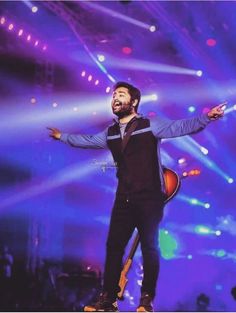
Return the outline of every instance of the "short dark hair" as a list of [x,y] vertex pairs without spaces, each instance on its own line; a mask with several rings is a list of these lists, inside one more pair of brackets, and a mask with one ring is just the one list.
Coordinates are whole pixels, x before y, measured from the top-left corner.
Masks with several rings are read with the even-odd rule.
[[126,82],[120,81],[113,86],[113,91],[120,87],[124,87],[127,88],[131,97],[131,101],[138,100],[137,105],[135,107],[135,111],[137,112],[139,104],[141,98],[141,94],[140,90],[136,87]]

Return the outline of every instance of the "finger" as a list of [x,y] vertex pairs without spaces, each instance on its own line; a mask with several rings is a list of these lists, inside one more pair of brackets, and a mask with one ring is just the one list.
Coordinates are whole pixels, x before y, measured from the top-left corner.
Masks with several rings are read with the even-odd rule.
[[217,108],[223,108],[224,107],[229,103],[226,101],[217,106]]
[[48,129],[52,131],[54,131],[56,129],[51,127],[45,127]]

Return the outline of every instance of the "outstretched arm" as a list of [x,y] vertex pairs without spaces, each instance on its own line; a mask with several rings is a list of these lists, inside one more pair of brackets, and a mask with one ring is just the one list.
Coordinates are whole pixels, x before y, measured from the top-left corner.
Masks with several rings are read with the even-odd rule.
[[159,138],[172,138],[192,134],[196,133],[204,129],[211,121],[216,120],[222,117],[224,113],[224,110],[226,103],[223,103],[211,109],[207,114],[203,114],[198,117],[191,118],[178,120],[171,120],[159,118],[155,118],[154,120],[151,120],[151,127],[154,135]]
[[47,128],[52,132],[48,135],[54,139],[59,140],[72,146],[87,149],[102,149],[107,148],[107,129],[97,134],[93,135],[72,134],[62,133],[57,128],[53,128],[49,127]]

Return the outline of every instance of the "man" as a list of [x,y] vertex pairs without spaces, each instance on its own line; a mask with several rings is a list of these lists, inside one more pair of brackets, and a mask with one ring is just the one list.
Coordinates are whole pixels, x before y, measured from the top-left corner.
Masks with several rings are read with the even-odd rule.
[[[106,255],[103,290],[96,304],[85,307],[84,311],[118,311],[116,300],[119,289],[118,285],[122,264],[122,260],[125,248],[136,226],[140,236],[143,261],[144,276],[142,284],[140,301],[137,312],[153,311],[152,302],[155,296],[155,291],[159,270],[159,257],[157,244],[158,232],[158,226],[162,218],[165,196],[165,187],[159,153],[159,145],[162,138],[170,138],[195,133],[203,129],[211,120],[215,120],[223,116],[225,103],[215,107],[206,114],[194,118],[172,121],[157,117],[152,119],[145,118],[137,113],[141,95],[139,89],[125,82],[118,82],[113,89],[113,95],[111,104],[113,113],[118,117],[116,121],[104,131],[95,135],[76,135],[61,133],[57,128],[49,128],[51,132],[50,136],[63,142],[75,147],[100,149],[108,147],[112,154],[117,167],[118,187],[112,212],[106,248]],[[122,147],[122,140],[135,122],[135,126],[126,145]]]

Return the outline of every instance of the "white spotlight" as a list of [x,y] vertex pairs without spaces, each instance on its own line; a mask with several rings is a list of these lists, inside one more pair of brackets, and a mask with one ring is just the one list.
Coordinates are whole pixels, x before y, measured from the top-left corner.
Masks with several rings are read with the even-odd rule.
[[23,35],[23,29],[20,29],[18,33],[18,35],[19,37]]
[[209,151],[207,151],[209,150],[204,147],[200,147],[201,152],[205,155],[207,155]]
[[151,98],[153,101],[158,100],[158,95],[157,94],[153,94],[152,93]]
[[11,24],[9,24],[8,29],[11,30],[15,27],[14,26],[11,22]]
[[36,6],[32,6],[31,10],[34,14],[35,13],[38,11],[38,7]]
[[106,93],[109,93],[111,89],[111,87],[107,87],[106,89]]
[[216,230],[218,231],[215,231],[216,236],[220,236],[221,235],[221,231],[220,230]]
[[1,17],[0,22],[1,25],[4,25],[6,21],[5,17]]
[[150,32],[155,32],[156,30],[156,26],[152,25],[149,27]]
[[178,164],[183,164],[187,161],[186,160],[185,158],[181,158],[179,159],[178,160]]
[[204,206],[206,209],[210,208],[210,204],[209,203],[205,203]]
[[196,71],[196,75],[199,77],[200,77],[204,74],[203,73],[201,70],[197,70],[199,71]]
[[196,109],[195,106],[190,106],[188,109],[188,111],[192,113],[195,112]]
[[99,54],[97,55],[99,62],[104,62],[105,60],[105,56],[101,54]]
[[234,182],[234,179],[232,178],[228,178],[228,183],[230,184]]
[[197,204],[198,203],[197,199],[193,199],[195,198],[191,199],[191,204]]

